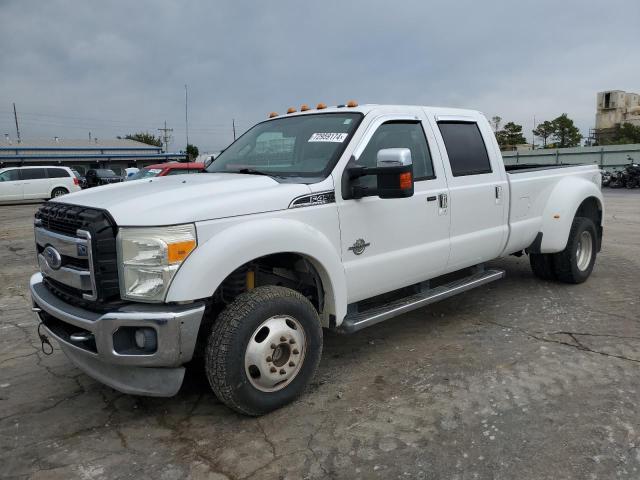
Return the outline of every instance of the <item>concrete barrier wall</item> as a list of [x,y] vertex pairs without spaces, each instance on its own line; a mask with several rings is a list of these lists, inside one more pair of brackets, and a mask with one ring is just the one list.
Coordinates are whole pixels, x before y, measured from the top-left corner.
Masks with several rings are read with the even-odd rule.
[[590,147],[582,147],[555,149],[541,149],[523,152],[503,152],[502,154],[506,165],[523,164],[597,164],[602,168],[611,171],[621,170],[630,163],[629,157],[636,163],[640,163],[640,144],[630,144],[626,145],[617,145]]

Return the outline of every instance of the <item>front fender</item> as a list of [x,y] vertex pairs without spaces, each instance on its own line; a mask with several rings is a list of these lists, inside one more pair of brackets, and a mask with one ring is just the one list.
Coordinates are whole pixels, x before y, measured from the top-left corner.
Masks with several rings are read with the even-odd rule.
[[598,202],[600,208],[603,212],[602,218],[604,219],[604,205],[602,193],[596,184],[582,177],[566,177],[557,183],[548,199],[543,213],[541,231],[543,235],[540,249],[540,253],[556,253],[565,249],[573,220],[579,207],[587,198],[594,197]]
[[344,270],[339,254],[333,244],[323,233],[309,225],[296,220],[277,218],[266,218],[230,226],[210,237],[207,241],[196,248],[181,267],[174,278],[167,295],[166,302],[181,302],[210,297],[226,277],[239,267],[257,258],[276,253],[297,253],[307,258],[314,266],[320,275],[325,293],[325,311],[335,315],[339,324],[346,314],[346,282]]

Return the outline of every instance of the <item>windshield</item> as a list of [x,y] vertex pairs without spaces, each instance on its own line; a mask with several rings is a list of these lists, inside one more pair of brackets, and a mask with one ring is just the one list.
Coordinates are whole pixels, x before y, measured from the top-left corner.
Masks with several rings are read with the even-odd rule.
[[98,176],[108,177],[112,176],[116,176],[115,172],[113,170],[109,169],[96,169],[95,171]]
[[313,114],[281,118],[257,124],[220,154],[206,170],[210,172],[243,173],[261,173],[281,177],[326,177],[343,151],[360,121],[362,113],[339,113]]
[[143,168],[133,175],[129,177],[128,176],[128,180],[134,180],[146,178],[153,177],[157,176],[162,170],[163,169],[155,168],[150,169],[146,168]]

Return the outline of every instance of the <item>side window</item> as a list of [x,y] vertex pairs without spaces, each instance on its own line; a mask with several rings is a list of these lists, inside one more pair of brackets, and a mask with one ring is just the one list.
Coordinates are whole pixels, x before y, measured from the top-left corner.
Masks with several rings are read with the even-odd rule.
[[69,173],[65,170],[61,168],[48,168],[46,169],[48,178],[61,178],[70,177]]
[[1,174],[0,175],[0,181],[16,181],[20,180],[19,170],[13,169],[15,170],[10,170],[6,171]]
[[[414,177],[416,181],[435,178],[433,166],[425,135],[420,122],[391,121],[381,125],[373,135],[358,160],[358,164],[369,167],[375,167],[377,163],[377,154],[379,150],[390,148],[410,148],[413,165]],[[376,179],[373,175],[358,179],[360,185],[374,188],[376,184]]]
[[46,178],[46,173],[45,168],[24,168],[21,173],[23,181],[24,180],[42,179]]
[[449,159],[453,176],[461,176],[491,173],[492,169],[486,147],[477,123],[450,122],[439,122],[438,125],[443,138]]
[[174,175],[178,175],[187,174],[189,170],[185,169],[171,169],[167,174],[167,176]]

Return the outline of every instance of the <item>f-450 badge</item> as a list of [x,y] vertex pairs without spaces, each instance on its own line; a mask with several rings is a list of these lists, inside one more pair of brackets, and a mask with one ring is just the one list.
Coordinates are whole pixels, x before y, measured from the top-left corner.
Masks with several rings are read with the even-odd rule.
[[350,250],[356,255],[361,255],[370,244],[363,239],[359,237],[352,246],[347,249]]

